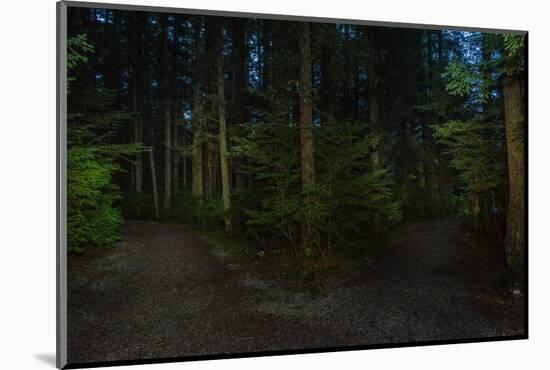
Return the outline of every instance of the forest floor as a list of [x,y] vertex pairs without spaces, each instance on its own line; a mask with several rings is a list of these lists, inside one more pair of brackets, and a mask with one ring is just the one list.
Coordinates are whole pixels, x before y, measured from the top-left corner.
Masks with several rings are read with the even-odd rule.
[[437,220],[404,224],[396,230],[381,254],[360,274],[337,288],[329,289],[323,296],[288,289],[276,281],[228,263],[206,239],[191,235],[175,225],[130,221],[125,224],[122,241],[115,250],[94,255],[71,255],[69,259],[68,290],[68,363],[77,363],[264,351],[475,338],[524,334],[523,298],[508,298],[503,280],[502,259],[491,244],[477,242],[465,232],[459,219],[447,217]]

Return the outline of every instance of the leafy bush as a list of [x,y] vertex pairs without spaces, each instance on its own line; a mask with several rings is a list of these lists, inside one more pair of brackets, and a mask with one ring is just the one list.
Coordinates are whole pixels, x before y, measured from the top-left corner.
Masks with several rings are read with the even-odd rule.
[[247,159],[238,161],[241,165],[240,171],[254,176],[256,182],[262,189],[258,202],[245,210],[247,224],[257,239],[283,237],[292,249],[298,261],[301,257],[318,256],[323,259],[323,247],[337,244],[344,245],[349,235],[360,233],[378,231],[376,225],[397,223],[401,219],[400,203],[396,201],[392,189],[393,184],[388,170],[377,168],[373,165],[372,156],[377,140],[365,133],[365,125],[358,123],[326,123],[315,128],[316,148],[323,148],[316,151],[316,184],[310,188],[301,190],[299,130],[295,124],[287,123],[280,117],[267,115],[271,121],[247,125],[245,135],[234,139],[232,157],[243,157]]
[[[127,144],[111,144],[108,139],[114,137],[119,127],[129,122],[132,117],[131,113],[112,109],[116,98],[116,93],[110,90],[87,86],[83,83],[75,88],[68,91],[69,109],[68,116],[67,201],[67,238],[69,251],[80,251],[85,247],[110,247],[119,239],[122,217],[120,211],[114,207],[114,201],[120,199],[119,189],[112,183],[112,175],[121,169],[116,162],[127,161],[142,149],[139,145]],[[77,84],[85,81],[77,81],[72,75],[76,67],[84,67],[88,61],[87,55],[94,52],[94,46],[89,44],[85,33],[68,38],[67,66],[70,83]]]
[[506,162],[504,125],[500,123],[494,123],[470,121],[465,122],[459,121],[451,121],[435,129],[434,137],[446,148],[446,153],[451,157],[450,166],[458,171],[460,183],[468,199],[465,213],[476,228],[482,223],[488,224],[491,218],[495,218],[498,211],[501,215],[506,207],[504,197],[500,194],[505,194],[506,186]]
[[224,220],[224,214],[223,201],[220,194],[213,195],[208,201],[202,202],[189,190],[185,190],[182,194],[176,197],[170,212],[169,217],[183,223],[196,225],[204,229],[213,229],[222,225]]
[[99,160],[93,149],[76,147],[68,150],[67,203],[67,235],[69,251],[81,251],[84,246],[106,247],[111,246],[119,239],[119,232],[122,218],[119,210],[113,207],[113,201],[119,198],[118,190],[111,182],[111,175],[116,170],[116,166],[108,162]]
[[401,205],[394,195],[393,189],[393,183],[390,172],[384,168],[379,168],[373,164],[372,155],[378,139],[364,132],[365,125],[359,122],[346,122],[342,123],[326,123],[318,129],[317,136],[318,147],[323,148],[318,154],[319,183],[325,184],[328,194],[330,208],[326,232],[331,243],[344,244],[349,235],[357,235],[367,232],[380,231],[381,224],[390,225],[401,221]]
[[299,137],[297,127],[292,125],[287,125],[277,122],[282,117],[270,117],[278,123],[263,123],[245,126],[245,136],[234,138],[233,156],[246,158],[246,161],[242,161],[240,172],[252,174],[263,191],[258,194],[259,198],[254,206],[245,208],[246,222],[258,239],[272,238],[281,235],[291,248],[298,259],[299,235],[299,226],[297,222],[297,213],[300,208],[301,194],[294,189],[301,189],[300,180],[300,166]]

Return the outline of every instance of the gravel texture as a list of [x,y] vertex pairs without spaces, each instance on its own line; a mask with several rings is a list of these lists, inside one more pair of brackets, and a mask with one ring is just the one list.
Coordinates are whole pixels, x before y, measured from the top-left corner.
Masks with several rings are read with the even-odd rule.
[[524,334],[523,298],[509,299],[506,293],[502,258],[491,246],[470,241],[457,218],[450,218],[405,225],[398,229],[382,255],[360,276],[323,296],[290,291],[280,285],[226,264],[223,257],[201,238],[187,235],[176,226],[154,223],[132,221],[126,223],[122,242],[115,251],[95,256],[69,256],[68,359],[71,364],[94,362],[295,349],[507,336]]

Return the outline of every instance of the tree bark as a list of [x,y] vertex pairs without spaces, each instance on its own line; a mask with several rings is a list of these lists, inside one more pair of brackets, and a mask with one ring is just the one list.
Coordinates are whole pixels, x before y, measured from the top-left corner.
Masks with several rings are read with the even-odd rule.
[[[135,115],[133,122],[133,130],[132,135],[134,144],[139,145],[142,143],[142,125],[144,87],[143,62],[143,37],[146,18],[140,14],[131,17],[130,27],[132,32],[133,37],[129,38],[129,47],[130,63],[132,67],[131,94],[131,103],[132,111]],[[132,181],[135,191],[138,196],[137,208],[136,211],[139,217],[141,214],[141,205],[140,196],[143,191],[143,155],[141,151],[137,153],[132,171],[133,176]]]
[[207,141],[205,147],[205,161],[204,184],[204,198],[207,202],[211,197],[213,193],[214,189],[214,180],[215,182],[214,175],[215,168],[214,161],[214,154],[211,141]]
[[170,208],[172,191],[171,193],[172,177],[171,169],[172,165],[172,155],[171,124],[171,117],[170,106],[171,99],[169,77],[170,71],[168,57],[168,19],[167,15],[162,15],[161,22],[163,49],[163,65],[164,75],[162,88],[164,92],[163,112],[164,126],[164,147],[165,151],[164,162],[164,201],[163,208],[166,213]]
[[201,112],[199,86],[201,73],[200,72],[200,56],[199,52],[201,45],[201,20],[198,15],[194,21],[194,35],[193,62],[192,100],[192,157],[192,194],[202,202],[204,195],[203,170],[203,154],[202,131],[202,125],[200,116]]
[[225,231],[230,233],[232,229],[230,210],[231,206],[231,202],[229,184],[229,169],[228,162],[227,139],[226,127],[225,106],[224,81],[222,48],[223,40],[223,26],[217,24],[216,29],[216,45],[215,49],[216,55],[216,65],[217,69],[216,73],[217,77],[217,101],[219,128],[219,140],[220,160],[221,178],[222,196],[223,200]]
[[[178,62],[178,54],[179,44],[178,39],[180,30],[179,17],[175,15],[174,20],[173,42],[172,49],[171,69],[170,78],[172,85],[171,91],[173,92],[173,99],[171,99],[172,107],[172,111],[173,143],[172,148],[179,149],[178,125],[177,122],[178,112],[177,89],[177,74],[180,69]],[[175,197],[179,193],[180,177],[179,169],[180,165],[180,154],[176,151],[172,156],[173,174],[172,178],[173,182],[173,194]]]
[[149,148],[149,153],[150,167],[151,171],[152,185],[153,197],[155,214],[155,218],[159,218],[159,204],[158,197],[157,182],[156,177],[155,162],[154,157],[153,148]]
[[207,63],[203,63],[205,75],[204,79],[207,94],[209,98],[205,110],[206,116],[204,130],[208,137],[205,136],[205,163],[204,184],[205,192],[204,197],[206,201],[210,200],[216,189],[217,161],[217,155],[219,148],[219,140],[214,140],[214,135],[218,133],[219,127],[213,127],[212,123],[218,119],[218,105],[217,98],[218,94],[217,79],[217,44],[219,21],[211,17],[205,17],[205,44],[204,42],[205,55]]
[[[179,171],[180,155],[176,150],[176,152],[173,156],[173,193],[176,197],[179,192],[180,175]],[[173,128],[174,132],[173,133],[173,146],[177,151],[179,148],[178,127],[176,123],[174,123]]]
[[523,294],[524,270],[525,202],[525,174],[524,161],[525,157],[524,138],[525,125],[523,107],[522,90],[523,78],[519,75],[503,77],[503,88],[508,166],[509,199],[508,204],[506,238],[505,245],[507,262],[509,267],[511,288],[514,294]]
[[375,167],[380,167],[383,162],[383,136],[384,134],[379,117],[379,77],[377,72],[378,56],[378,52],[376,32],[375,30],[368,30],[368,59],[367,63],[368,83],[368,94],[369,116],[369,120],[371,127],[371,131],[379,140],[374,149],[372,157],[373,163]]
[[312,77],[311,54],[310,22],[301,22],[299,25],[299,83],[300,87],[299,92],[299,126],[300,132],[301,154],[302,186],[304,190],[315,184],[315,168],[312,111]]
[[272,21],[265,19],[263,21],[263,56],[262,83],[262,87],[264,90],[272,85],[273,80],[272,55]]
[[[185,156],[181,159],[183,167],[183,185],[184,191],[187,187],[187,157]],[[183,152],[186,153],[187,148],[186,141],[185,133],[182,137],[182,144]]]
[[233,54],[233,65],[232,94],[231,93],[232,101],[233,119],[235,124],[239,124],[243,123],[245,119],[244,100],[244,92],[246,83],[245,76],[246,56],[245,39],[246,33],[245,24],[245,20],[241,19],[234,19],[232,26]]
[[[270,65],[271,71],[271,76],[277,76],[277,78],[272,78],[270,86],[274,89],[277,96],[283,96],[285,90],[286,82],[290,79],[285,69],[284,57],[285,43],[285,38],[287,29],[285,28],[286,24],[283,22],[271,22],[269,26],[271,29],[271,50],[270,48],[271,61]],[[269,74],[263,73],[267,76]]]
[[[233,70],[232,91],[231,98],[232,96],[233,126],[244,124],[247,120],[247,115],[245,109],[245,90],[247,85],[246,70],[247,59],[246,36],[246,21],[242,19],[234,19],[232,25],[233,53]],[[241,191],[244,187],[244,176],[235,171],[235,183],[237,191]],[[237,127],[234,132],[239,131]]]
[[320,97],[321,119],[322,122],[330,122],[335,120],[336,110],[336,94],[335,90],[336,68],[336,58],[338,43],[338,35],[336,25],[332,24],[327,24],[325,29],[326,33],[326,40],[323,44],[321,60],[321,92]]
[[165,107],[164,118],[165,122],[164,127],[164,139],[165,157],[164,168],[165,172],[164,187],[164,203],[163,207],[164,211],[170,210],[172,191],[171,185],[172,183],[172,157],[171,138],[170,109]]
[[[431,216],[435,217],[439,215],[439,195],[437,181],[437,172],[436,159],[438,156],[437,147],[434,141],[432,128],[424,124],[423,126],[424,134],[424,138],[428,155],[427,158],[427,183],[429,187],[431,202]],[[427,58],[426,77],[428,82],[427,95],[427,99],[433,99],[434,82],[433,73],[434,62],[433,53],[434,49],[433,40],[433,31],[429,30],[427,32]],[[432,113],[428,113],[426,119],[427,122],[434,122],[437,118]]]

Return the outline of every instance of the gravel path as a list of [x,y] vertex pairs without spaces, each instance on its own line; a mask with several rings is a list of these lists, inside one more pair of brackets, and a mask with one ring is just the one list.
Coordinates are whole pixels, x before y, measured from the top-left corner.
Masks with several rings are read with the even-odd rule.
[[142,222],[126,222],[123,240],[114,252],[94,257],[70,256],[69,263],[68,355],[70,363],[78,363],[308,348],[486,337],[524,334],[523,299],[509,300],[505,295],[502,282],[503,266],[497,254],[487,246],[475,245],[466,238],[457,218],[444,218],[439,220],[405,225],[398,230],[383,254],[364,274],[322,297],[288,291],[276,284],[226,266],[212,251],[212,247],[202,239],[186,235],[175,226]]

